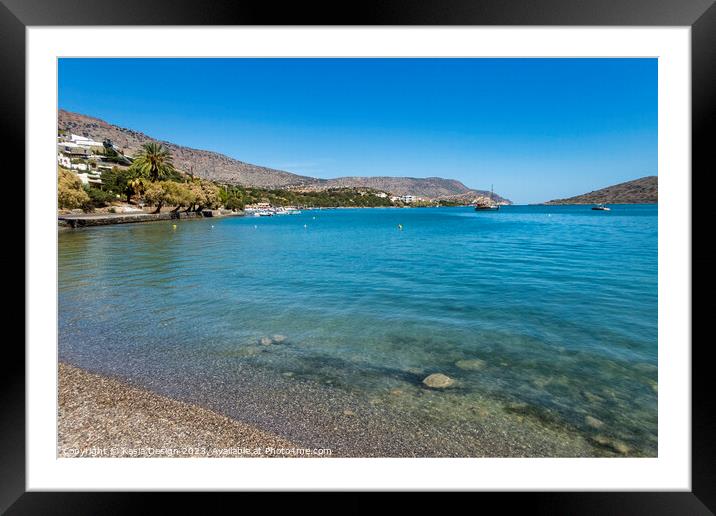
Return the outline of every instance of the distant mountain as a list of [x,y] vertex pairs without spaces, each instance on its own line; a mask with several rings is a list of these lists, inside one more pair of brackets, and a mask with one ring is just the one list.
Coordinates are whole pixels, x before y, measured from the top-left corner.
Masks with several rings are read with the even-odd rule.
[[[438,177],[419,178],[405,177],[379,176],[370,177],[356,176],[352,177],[342,177],[326,180],[325,185],[332,188],[351,187],[364,187],[387,192],[397,196],[410,195],[434,199],[461,199],[470,200],[491,195],[489,191],[470,189],[459,181],[452,179],[446,179]],[[495,194],[494,198],[495,202],[510,204],[509,200]]]
[[[396,177],[341,177],[333,179],[319,179],[243,162],[219,153],[191,148],[164,141],[160,141],[138,131],[117,126],[100,119],[60,109],[58,116],[58,130],[64,130],[100,141],[108,139],[126,155],[131,156],[146,142],[158,141],[165,145],[173,154],[175,166],[184,172],[190,172],[199,177],[223,183],[274,189],[279,188],[318,190],[343,187],[365,187],[387,192],[393,195],[411,195],[434,199],[463,199],[470,200],[490,195],[487,191],[470,189],[457,180],[436,177],[426,178]],[[510,204],[510,201],[498,195],[494,195],[495,201]]]
[[648,176],[642,178],[618,184],[577,196],[564,199],[552,200],[543,204],[597,204],[601,203],[610,204],[645,204],[658,203],[658,176]]

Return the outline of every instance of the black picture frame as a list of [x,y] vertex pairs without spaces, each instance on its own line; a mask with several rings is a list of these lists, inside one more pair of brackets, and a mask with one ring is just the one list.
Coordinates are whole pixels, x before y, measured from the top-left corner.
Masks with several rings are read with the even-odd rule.
[[[0,0],[0,53],[2,121],[7,146],[17,150],[25,148],[25,30],[27,26],[54,25],[404,25],[691,26],[692,53],[692,179],[713,169],[712,138],[716,107],[716,7],[713,0],[448,0],[430,2],[424,0],[315,4],[297,3],[278,6],[268,2],[219,0],[209,2],[166,0],[124,0],[121,4],[105,0]],[[499,503],[501,510],[527,506],[532,514],[712,514],[716,509],[716,456],[714,449],[715,424],[710,365],[707,355],[711,339],[695,340],[692,349],[692,492],[592,493],[481,493],[482,500]],[[17,340],[7,338],[0,400],[0,510],[13,514],[115,514],[146,510],[145,502],[134,495],[115,493],[58,493],[25,492],[25,358]],[[353,494],[341,513],[366,510],[371,503]],[[692,243],[692,274],[706,268],[706,258],[696,258],[697,242]],[[706,205],[706,191],[692,188],[692,208]],[[14,170],[25,170],[24,152],[13,152]],[[405,511],[422,507],[422,496],[415,496],[402,507]],[[184,496],[176,493],[161,496],[163,505],[171,500],[183,503]],[[692,315],[698,308],[692,300]],[[687,346],[688,342],[669,344]]]

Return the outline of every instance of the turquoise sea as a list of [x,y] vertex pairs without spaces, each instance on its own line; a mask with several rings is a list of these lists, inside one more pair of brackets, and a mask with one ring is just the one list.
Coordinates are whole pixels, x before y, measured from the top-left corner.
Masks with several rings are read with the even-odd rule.
[[[468,208],[360,209],[310,210],[297,215],[188,220],[102,227],[59,232],[59,359],[65,362],[115,377],[175,398],[199,404],[289,437],[299,444],[332,448],[335,454],[369,456],[651,456],[657,455],[657,205],[613,205],[611,212],[592,211],[589,206],[507,206],[496,212],[476,212]],[[450,376],[456,383],[446,390],[427,389],[421,381],[432,372]]]

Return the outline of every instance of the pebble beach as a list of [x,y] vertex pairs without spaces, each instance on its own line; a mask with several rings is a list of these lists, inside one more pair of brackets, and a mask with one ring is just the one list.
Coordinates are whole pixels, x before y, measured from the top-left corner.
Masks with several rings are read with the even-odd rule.
[[232,419],[210,410],[164,397],[60,362],[59,366],[58,457],[99,456],[108,457],[167,456],[191,457],[196,456],[257,456],[261,457],[290,455],[290,450],[296,450],[295,444],[278,436]]

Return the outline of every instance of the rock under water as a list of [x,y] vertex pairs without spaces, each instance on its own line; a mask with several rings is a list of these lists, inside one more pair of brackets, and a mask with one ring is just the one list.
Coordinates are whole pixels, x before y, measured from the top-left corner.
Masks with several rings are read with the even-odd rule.
[[456,382],[453,379],[441,373],[436,373],[430,375],[423,380],[423,384],[431,388],[446,388],[451,386]]
[[485,368],[486,364],[485,360],[477,359],[463,359],[465,360],[460,360],[455,363],[456,367],[464,370],[473,371],[481,370]]

